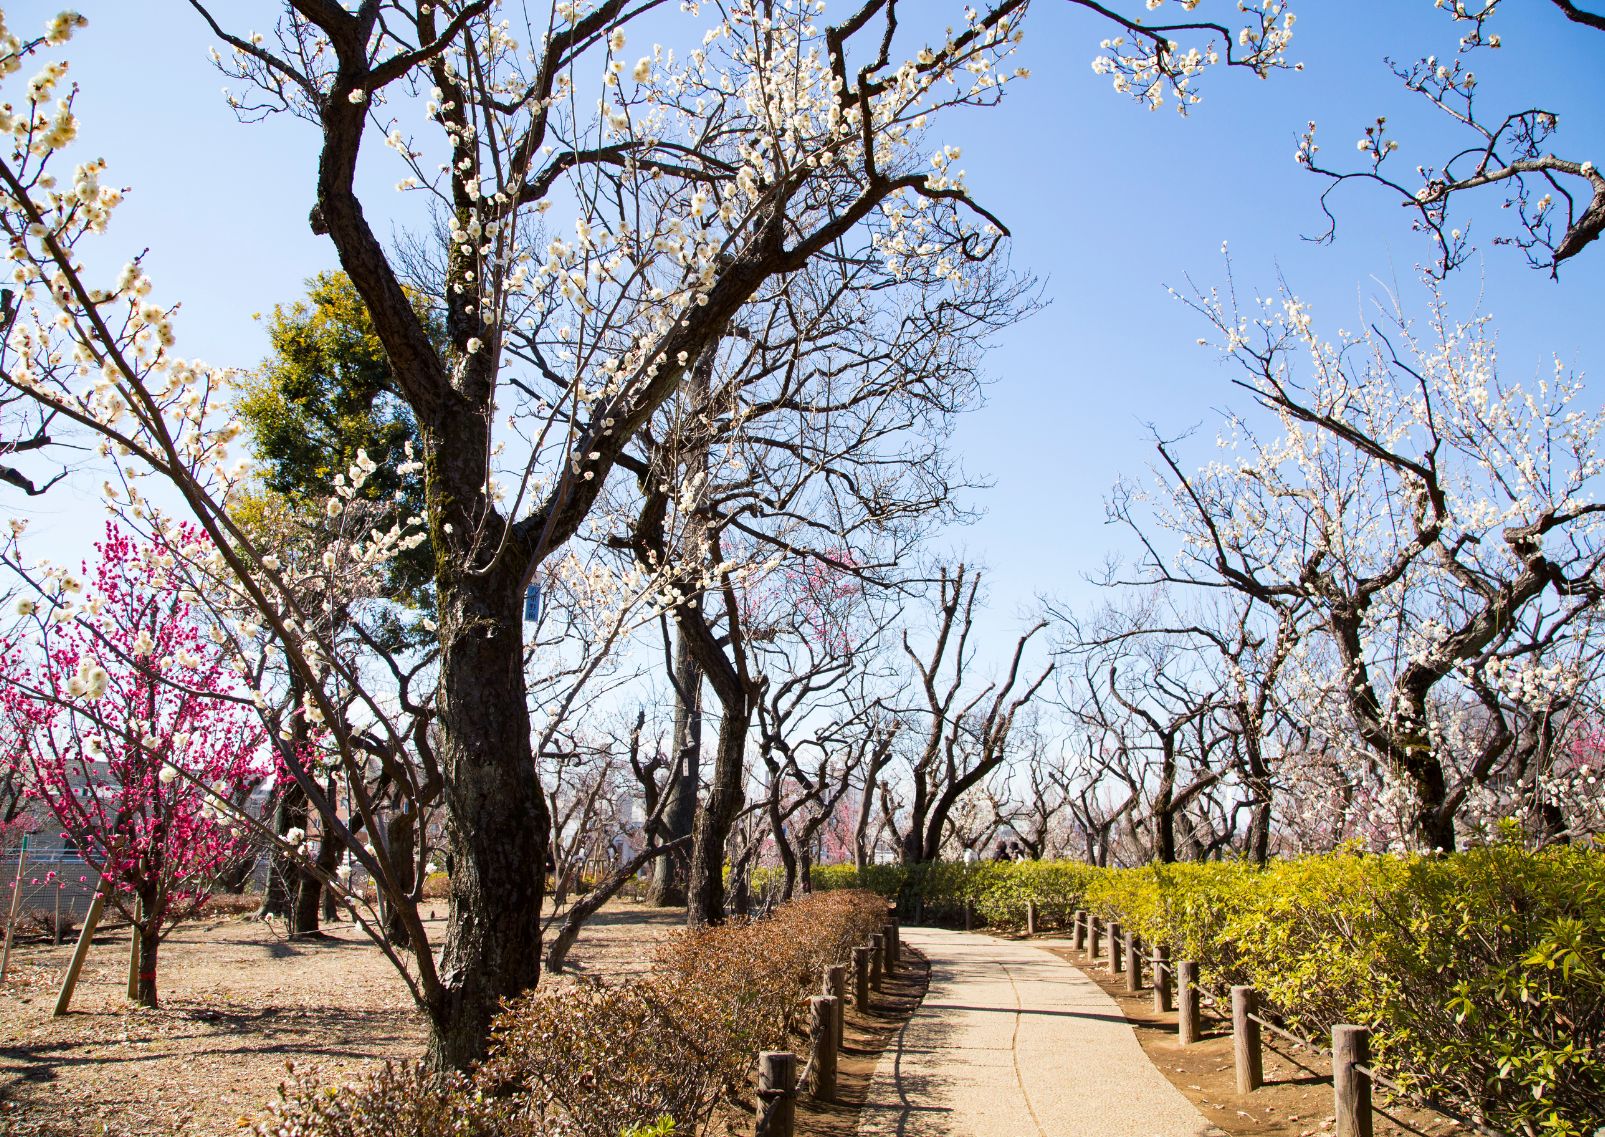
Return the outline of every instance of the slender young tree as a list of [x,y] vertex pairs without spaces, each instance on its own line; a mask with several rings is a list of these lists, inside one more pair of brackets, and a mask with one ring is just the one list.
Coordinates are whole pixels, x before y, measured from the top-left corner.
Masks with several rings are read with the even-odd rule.
[[[25,602],[22,628],[0,639],[0,719],[11,742],[4,757],[9,769],[50,812],[88,864],[113,882],[112,902],[133,926],[139,959],[137,997],[142,1006],[157,1006],[159,944],[176,923],[195,914],[209,899],[216,876],[250,849],[251,837],[233,818],[236,806],[271,770],[260,719],[235,678],[230,658],[194,617],[167,548],[138,544],[109,523],[87,584],[62,571],[33,579],[43,602]],[[31,577],[13,545],[3,552],[8,568]]]

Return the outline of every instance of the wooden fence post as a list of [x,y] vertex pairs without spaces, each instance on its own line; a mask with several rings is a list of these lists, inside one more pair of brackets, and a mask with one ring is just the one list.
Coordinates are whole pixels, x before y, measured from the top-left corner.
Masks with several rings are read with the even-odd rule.
[[866,945],[853,948],[854,982],[854,1005],[858,1011],[868,1011],[871,1005],[869,976],[870,962],[870,950]]
[[896,970],[896,937],[894,927],[891,923],[883,924],[882,939],[882,946],[883,952],[882,967],[883,975],[887,977],[895,976]]
[[765,1128],[760,1120],[760,1128],[767,1137],[795,1137],[796,1056],[790,1051],[767,1051],[759,1055],[759,1095],[764,1104],[760,1119],[767,1114],[769,1123]]
[[893,971],[901,962],[900,921],[894,913],[889,919],[888,930],[890,935],[891,951],[889,963]]
[[1108,927],[1109,949],[1111,974],[1122,974],[1124,967],[1123,946],[1124,946],[1122,926],[1119,921],[1111,921]]
[[838,1032],[837,1019],[840,1014],[840,1001],[831,995],[810,996],[810,1016],[812,1053],[810,1067],[811,1074],[809,1089],[811,1096],[818,1100],[833,1100],[836,1093]]
[[1153,987],[1153,1008],[1156,1013],[1169,1013],[1172,1009],[1172,976],[1169,963],[1168,950],[1163,944],[1154,944],[1152,950],[1151,967]]
[[1332,1027],[1332,1038],[1336,1137],[1373,1137],[1372,1090],[1370,1078],[1356,1067],[1369,1062],[1369,1029],[1363,1026],[1340,1024]]
[[1231,989],[1234,1056],[1237,1092],[1243,1094],[1255,1091],[1263,1085],[1263,1059],[1261,1043],[1260,1025],[1254,1017],[1258,1011],[1257,990],[1251,985],[1234,985]]
[[1028,900],[1026,912],[1026,933],[1029,935],[1035,935],[1037,931],[1038,921],[1038,908],[1035,900]]
[[1083,909],[1079,909],[1074,912],[1072,940],[1073,948],[1078,951],[1084,950],[1086,941],[1086,924],[1087,912]]
[[838,1051],[842,1048],[844,1041],[844,1010],[847,992],[847,966],[838,964],[829,968],[826,973],[824,993],[833,997],[837,1000],[836,1012],[834,1021],[836,1046]]
[[1136,935],[1129,930],[1125,932],[1124,943],[1126,962],[1126,992],[1131,993],[1140,992],[1142,985],[1143,962],[1140,953],[1140,945]]
[[1102,933],[1102,920],[1096,915],[1089,915],[1088,959],[1095,961],[1100,958],[1100,944]]
[[873,933],[870,937],[869,981],[871,990],[877,992],[882,990],[884,947],[884,933]]
[[1191,960],[1177,963],[1177,975],[1176,992],[1178,1008],[1178,1041],[1181,1046],[1188,1046],[1200,1040],[1202,1033],[1200,993],[1197,985],[1198,977],[1198,964]]

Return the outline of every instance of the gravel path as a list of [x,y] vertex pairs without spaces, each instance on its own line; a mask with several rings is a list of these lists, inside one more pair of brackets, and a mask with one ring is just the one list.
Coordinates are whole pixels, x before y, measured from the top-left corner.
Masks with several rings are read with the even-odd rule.
[[1080,971],[1036,945],[982,935],[929,928],[905,928],[901,938],[930,957],[933,972],[926,1000],[879,1062],[860,1123],[860,1135],[911,1137],[1190,1137],[1219,1132],[1149,1061],[1116,1003]]

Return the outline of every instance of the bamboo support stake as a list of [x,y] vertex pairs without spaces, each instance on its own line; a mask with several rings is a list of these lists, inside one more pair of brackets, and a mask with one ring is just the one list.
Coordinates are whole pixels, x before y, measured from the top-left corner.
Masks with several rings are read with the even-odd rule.
[[7,922],[3,953],[0,957],[0,982],[4,981],[8,972],[10,955],[12,950],[15,929],[20,911],[23,881],[27,856],[27,837],[25,834],[22,839]]
[[[112,880],[103,872],[95,894],[85,918],[83,926],[53,1011],[54,1017],[66,1014],[95,931],[112,887]],[[120,852],[123,844],[120,839],[112,850],[107,863],[112,863]]]
[[126,997],[129,1002],[137,1002],[139,993],[139,977],[141,961],[141,938],[138,923],[131,925],[131,936],[126,993]]

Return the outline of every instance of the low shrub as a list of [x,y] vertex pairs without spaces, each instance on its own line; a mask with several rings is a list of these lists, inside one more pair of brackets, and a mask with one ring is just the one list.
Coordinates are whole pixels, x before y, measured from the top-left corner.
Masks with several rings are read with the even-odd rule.
[[279,1100],[268,1108],[267,1116],[254,1127],[258,1137],[443,1137],[523,1137],[527,1133],[475,1089],[466,1076],[434,1076],[421,1067],[386,1062],[358,1081],[339,1085],[323,1085],[315,1070],[297,1076],[293,1065],[290,1070],[293,1080],[279,1085]]
[[1562,847],[1533,852],[1511,842],[1443,857],[1377,856],[1351,850],[1274,862],[1265,868],[1239,862],[1189,863],[1106,870],[1071,862],[989,862],[919,866],[825,867],[813,875],[816,889],[856,884],[925,904],[927,912],[959,912],[966,900],[988,924],[1020,927],[1030,901],[1050,920],[1081,907],[1122,924],[1149,944],[1164,943],[1174,958],[1198,961],[1202,984],[1221,996],[1233,983],[1253,984],[1267,1010],[1296,1031],[1322,1039],[1336,1022],[1368,1024],[1377,1060],[1396,1081],[1485,1118],[1503,1131],[1555,1137],[1583,1137],[1605,1124],[1605,853],[1593,848]]
[[748,1094],[758,1051],[782,1048],[803,1023],[805,996],[818,990],[826,968],[843,960],[887,919],[884,899],[869,891],[847,890],[813,894],[781,906],[768,918],[679,933],[660,948],[650,974],[614,985],[592,984],[533,992],[510,1002],[494,1024],[491,1058],[469,1077],[434,1079],[418,1069],[388,1066],[360,1083],[325,1089],[306,1079],[281,1091],[281,1102],[258,1128],[260,1137],[490,1137],[656,1137],[703,1132],[725,1102]]
[[673,1119],[678,1132],[695,1133],[704,1126],[718,1104],[725,1085],[725,1072],[703,1039],[676,1018],[678,1008],[664,1000],[652,980],[605,986],[591,984],[516,1000],[496,1019],[492,1056],[477,1074],[476,1081],[517,1112],[531,1133],[569,1137],[615,1137],[663,1118]]

